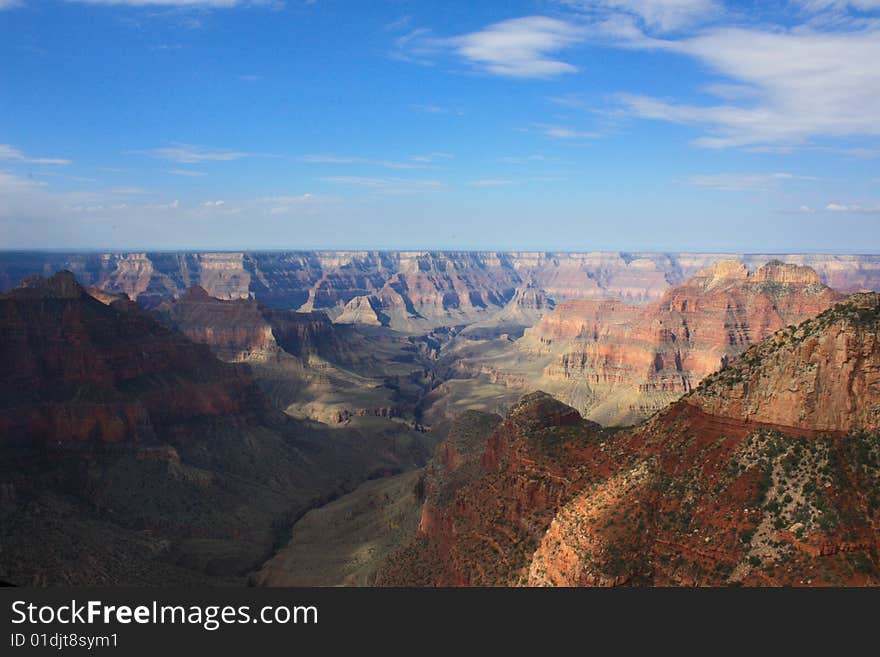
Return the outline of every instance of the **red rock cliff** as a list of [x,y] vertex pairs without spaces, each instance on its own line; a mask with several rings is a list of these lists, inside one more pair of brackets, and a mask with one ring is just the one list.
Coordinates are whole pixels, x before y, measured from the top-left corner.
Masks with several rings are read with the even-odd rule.
[[527,399],[490,434],[478,467],[473,463],[444,498],[450,480],[443,464],[431,466],[422,531],[386,565],[383,584],[498,584],[619,586],[624,585],[880,585],[880,448],[877,332],[880,328],[880,296],[862,294],[793,329],[782,330],[749,350],[739,361],[705,380],[698,390],[633,429],[614,432],[581,425],[559,426],[571,414],[545,398]]
[[815,316],[842,297],[819,282],[818,275],[809,268],[772,261],[750,275],[743,264],[735,261],[722,261],[702,271],[685,284],[667,290],[660,301],[639,307],[610,300],[580,300],[561,303],[528,332],[520,347],[529,353],[554,355],[554,359],[544,374],[550,388],[566,401],[566,386],[574,387],[581,396],[584,384],[590,391],[581,408],[589,416],[609,425],[638,420],[695,387],[704,377],[736,357],[750,345],[785,327]]

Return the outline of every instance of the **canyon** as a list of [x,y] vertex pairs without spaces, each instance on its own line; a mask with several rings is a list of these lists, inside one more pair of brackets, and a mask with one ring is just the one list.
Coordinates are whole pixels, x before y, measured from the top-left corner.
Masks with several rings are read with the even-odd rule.
[[814,269],[822,283],[843,293],[880,289],[880,257],[871,255],[638,253],[616,252],[568,253],[525,252],[403,251],[220,252],[96,253],[0,252],[0,289],[10,289],[26,276],[36,274],[48,276],[60,270],[70,270],[82,284],[125,295],[147,308],[181,296],[187,289],[198,285],[217,299],[254,299],[272,308],[325,311],[331,318],[385,325],[404,332],[423,332],[438,326],[457,326],[486,320],[512,302],[510,315],[523,306],[524,296],[540,295],[555,304],[568,299],[611,298],[637,304],[658,300],[668,288],[684,283],[699,271],[721,260],[740,260],[751,272],[774,258]]
[[[580,586],[809,585],[875,585],[880,584],[880,433],[880,346],[880,295],[856,295],[796,327],[781,329],[702,382],[694,390],[633,429],[609,430],[582,419],[576,410],[541,392],[528,394],[503,417],[472,411],[437,449],[423,476],[424,503],[418,531],[385,561],[376,578],[380,584],[396,586],[475,585]],[[784,390],[788,395],[777,405],[774,396]]]
[[559,302],[516,340],[505,339],[459,342],[447,351],[446,359],[452,369],[483,386],[466,388],[449,381],[450,396],[473,408],[480,402],[509,400],[512,391],[544,390],[580,411],[587,418],[605,425],[626,425],[640,421],[694,388],[701,379],[734,359],[750,345],[785,327],[815,316],[844,296],[820,282],[819,274],[810,267],[772,260],[751,272],[738,260],[719,260],[681,284],[666,289],[658,300],[638,305],[611,298],[581,298]]
[[[315,252],[209,253],[0,253],[0,288],[14,286],[23,276],[69,269],[95,294],[124,295],[198,342],[207,343],[221,360],[249,363],[263,389],[277,407],[296,416],[338,425],[362,417],[397,417],[427,428],[444,423],[468,408],[502,413],[528,390],[545,390],[604,426],[636,423],[693,388],[700,379],[773,331],[819,313],[844,294],[880,289],[880,256],[789,254],[783,260],[757,254],[450,252]],[[300,354],[299,340],[325,340]]]
[[[877,555],[868,525],[849,522],[872,510],[877,384],[875,295],[857,293],[880,288],[880,258],[871,256],[660,254],[599,253],[281,252],[267,253],[96,254],[0,253],[0,335],[2,395],[0,407],[0,519],[4,524],[0,580],[21,583],[248,583],[258,585],[367,585],[792,583],[797,568],[817,568],[810,554],[839,555],[816,582],[874,582]],[[678,530],[700,504],[688,529],[712,544],[710,526],[726,534],[753,532],[751,544],[698,545]],[[735,506],[758,496],[752,485],[775,486],[763,510]],[[718,498],[718,486],[728,486],[734,501]],[[853,488],[844,500],[827,487]],[[85,562],[71,546],[82,545],[91,556]]]
[[48,278],[27,278],[21,287],[0,296],[0,580],[15,584],[46,585],[208,583],[244,583],[248,575],[271,555],[291,524],[309,509],[346,493],[365,480],[409,470],[424,464],[432,445],[430,437],[401,424],[333,428],[311,421],[298,420],[274,408],[246,363],[227,363],[216,358],[209,348],[160,323],[132,301],[103,294],[96,299],[67,271]]

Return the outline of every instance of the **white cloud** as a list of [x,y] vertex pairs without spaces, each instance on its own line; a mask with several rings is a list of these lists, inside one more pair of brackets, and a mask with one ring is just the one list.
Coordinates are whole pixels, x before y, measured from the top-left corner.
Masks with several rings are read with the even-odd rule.
[[506,179],[479,179],[468,182],[467,184],[474,187],[491,187],[506,186],[514,184],[514,181]]
[[583,131],[564,126],[545,124],[534,124],[544,135],[552,138],[569,140],[578,139],[594,139],[599,138],[603,135],[595,132]]
[[446,188],[445,184],[436,180],[416,180],[396,178],[385,178],[350,176],[335,176],[318,179],[323,182],[345,186],[366,188],[379,193],[394,195],[401,195],[441,191]]
[[286,195],[270,197],[258,199],[258,203],[270,205],[269,214],[273,216],[287,215],[292,213],[297,214],[310,211],[335,200],[333,197],[323,197],[317,196],[311,193],[304,193],[297,195]]
[[31,221],[62,221],[66,213],[74,213],[79,214],[116,212],[131,207],[131,198],[146,193],[143,189],[135,187],[117,187],[108,189],[61,192],[54,191],[47,183],[29,177],[25,178],[7,171],[0,171],[0,197],[3,201],[0,205],[0,218],[3,222],[2,228],[21,239],[33,240],[35,236],[47,237],[44,232],[35,233]]
[[813,215],[817,213],[816,209],[808,205],[802,205],[797,208],[791,209],[782,209],[778,211],[780,214],[791,215]]
[[423,155],[411,156],[408,161],[401,161],[377,159],[355,156],[350,156],[330,154],[309,154],[302,157],[301,161],[313,164],[359,164],[383,167],[389,169],[403,170],[412,169],[428,169],[433,161],[453,158],[452,154],[439,152]]
[[619,100],[628,113],[639,117],[704,127],[707,134],[695,141],[698,145],[715,148],[769,145],[802,145],[814,138],[880,136],[880,65],[880,27],[870,26],[864,28],[823,32],[809,27],[785,29],[757,29],[735,28],[715,29],[682,40],[635,39],[619,44],[638,49],[657,49],[689,55],[736,86],[744,101],[738,103],[728,92],[725,104],[695,105],[636,95],[618,95]]
[[715,83],[704,86],[703,91],[718,98],[731,101],[742,100],[750,100],[756,98],[759,94],[757,89],[747,85],[723,83]]
[[76,205],[66,206],[64,210],[79,214],[90,214],[97,213],[116,212],[129,209],[129,204],[125,203],[117,203],[119,204],[105,205]]
[[577,71],[574,65],[553,58],[551,54],[571,46],[584,39],[585,35],[581,26],[558,19],[540,16],[530,16],[508,20],[490,25],[481,31],[447,39],[446,43],[460,56],[477,66],[491,73],[504,76],[530,78],[544,78]]
[[[559,0],[578,14],[568,20],[532,15],[496,23],[472,33],[445,39],[434,37],[429,30],[415,29],[397,41],[401,51],[427,61],[451,52],[481,69],[501,76],[547,78],[578,71],[575,65],[556,56],[560,51],[590,42],[607,47],[682,55],[692,58],[718,79],[702,85],[701,90],[716,97],[719,102],[702,104],[629,93],[616,96],[625,115],[690,125],[705,131],[694,143],[707,148],[800,148],[815,140],[833,138],[880,137],[880,42],[880,19],[852,14],[880,9],[880,0],[800,0],[798,4],[809,12],[835,11],[850,16],[853,20],[818,20],[815,16],[802,25],[772,24],[769,17],[761,26],[750,26],[742,12],[728,11],[720,0]],[[562,128],[555,136],[568,138],[578,131]]]
[[410,158],[415,162],[429,163],[438,160],[448,160],[454,158],[454,154],[443,152],[434,152],[423,155],[417,155]]
[[0,11],[17,7],[22,5],[21,0],[0,0]]
[[838,213],[863,214],[880,214],[880,206],[868,207],[864,207],[858,204],[845,204],[832,202],[826,205],[826,211]]
[[36,157],[27,156],[17,149],[8,144],[0,144],[0,160],[32,164],[53,165],[65,165],[70,164],[70,160],[58,158]]
[[216,8],[231,8],[244,6],[275,5],[283,5],[277,0],[66,0],[70,2],[80,4],[103,5],[119,5],[139,7]]
[[692,185],[709,188],[721,191],[736,191],[765,192],[779,186],[779,184],[788,181],[815,181],[816,177],[803,176],[787,173],[771,173],[769,174],[719,174],[695,175],[688,178],[687,182]]
[[331,164],[342,164],[365,163],[369,161],[369,160],[365,158],[345,156],[341,156],[329,154],[309,154],[302,157],[302,161],[308,163]]
[[671,31],[697,23],[705,19],[710,19],[724,14],[724,8],[721,2],[714,0],[560,0],[565,4],[592,15],[619,14],[635,17],[650,29],[661,31]]
[[[60,191],[41,181],[0,170],[0,233],[7,248],[116,248],[131,249],[159,247],[178,248],[181,243],[223,249],[241,248],[241,240],[260,234],[259,248],[274,244],[278,237],[278,218],[290,223],[302,219],[311,221],[287,236],[290,240],[301,237],[303,229],[315,226],[316,216],[332,218],[345,209],[332,196],[286,195],[245,199],[215,199],[189,202],[183,199],[168,201],[143,195],[146,190],[129,187]],[[235,237],[229,237],[228,231],[238,231]]]
[[172,169],[167,171],[169,173],[173,175],[189,177],[200,177],[206,175],[204,172],[194,170],[182,169]]
[[175,210],[179,208],[180,204],[179,200],[175,200],[168,203],[148,204],[142,207],[148,210]]
[[45,186],[45,183],[28,178],[21,177],[14,174],[12,172],[0,170],[0,192],[9,192],[15,190],[29,190]]
[[870,11],[880,9],[880,0],[792,0],[793,3],[800,6],[805,10],[811,12],[818,12],[830,10],[834,10],[841,11],[849,9],[853,9],[861,11]]
[[540,162],[555,161],[556,158],[549,158],[540,154],[531,154],[533,155],[517,156],[506,156],[497,158],[498,162],[506,164],[524,164],[536,162]]
[[187,144],[178,144],[173,146],[142,150],[133,152],[156,158],[183,164],[192,164],[213,161],[231,161],[254,156],[254,154],[243,152],[211,149]]
[[103,191],[105,193],[118,196],[141,195],[150,194],[149,190],[135,186],[118,186]]

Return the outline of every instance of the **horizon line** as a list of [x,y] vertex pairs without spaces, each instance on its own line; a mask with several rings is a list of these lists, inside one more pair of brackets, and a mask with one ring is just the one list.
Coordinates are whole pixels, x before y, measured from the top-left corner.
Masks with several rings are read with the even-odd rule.
[[58,248],[29,247],[13,248],[0,247],[0,255],[20,254],[91,255],[106,254],[110,255],[149,254],[225,254],[282,253],[399,253],[403,254],[436,253],[507,254],[511,253],[588,255],[596,253],[611,254],[670,254],[693,255],[786,256],[818,255],[835,256],[857,256],[880,257],[880,252],[862,252],[843,250],[744,250],[730,249],[726,250],[652,249],[617,249],[603,248],[587,250],[573,249],[534,249],[446,248],[309,248],[305,247],[293,248],[285,247],[263,248],[207,248],[189,247],[167,248]]

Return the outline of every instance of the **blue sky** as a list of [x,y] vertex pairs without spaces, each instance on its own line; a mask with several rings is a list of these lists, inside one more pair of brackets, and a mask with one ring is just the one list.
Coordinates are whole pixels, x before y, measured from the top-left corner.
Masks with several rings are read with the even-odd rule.
[[709,0],[552,0],[505,2],[156,0],[0,0],[0,247],[89,249],[426,248],[561,250],[819,251],[868,253],[880,249],[880,0],[786,0],[761,2]]

